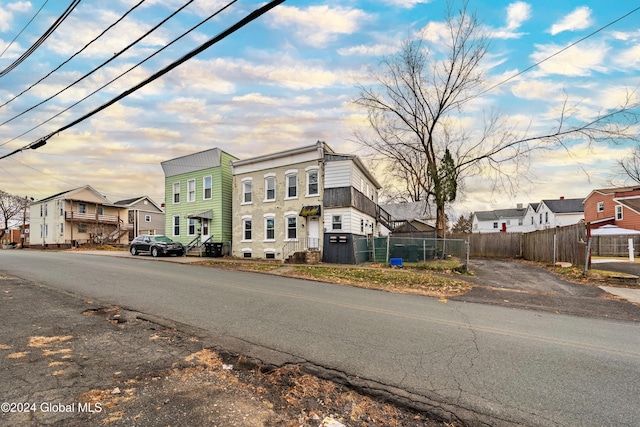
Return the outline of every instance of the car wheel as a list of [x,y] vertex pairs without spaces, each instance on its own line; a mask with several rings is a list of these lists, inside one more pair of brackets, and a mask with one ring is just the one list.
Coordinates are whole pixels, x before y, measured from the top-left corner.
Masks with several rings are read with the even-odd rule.
[[138,255],[138,252],[135,246],[132,246],[130,249],[130,251],[131,255],[135,256]]
[[151,250],[151,255],[154,257],[158,257],[159,253],[158,249],[155,247],[154,246]]

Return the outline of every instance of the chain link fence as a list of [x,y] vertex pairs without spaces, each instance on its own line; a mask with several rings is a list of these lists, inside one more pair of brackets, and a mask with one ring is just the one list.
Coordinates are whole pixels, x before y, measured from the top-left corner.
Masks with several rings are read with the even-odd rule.
[[461,260],[466,260],[468,256],[467,252],[468,248],[467,242],[462,239],[411,238],[405,237],[366,237],[362,236],[354,239],[354,243],[357,263],[371,262],[380,263],[389,263],[390,258],[400,258],[405,262],[424,262],[436,259],[445,259],[449,257],[455,257]]

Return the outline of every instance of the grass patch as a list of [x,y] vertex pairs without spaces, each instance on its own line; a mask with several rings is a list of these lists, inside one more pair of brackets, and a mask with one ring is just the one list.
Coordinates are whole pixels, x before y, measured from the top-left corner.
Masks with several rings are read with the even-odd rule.
[[284,272],[286,276],[323,281],[332,283],[354,285],[360,287],[405,293],[413,293],[439,297],[460,295],[468,291],[471,287],[468,283],[454,278],[444,277],[424,272],[382,268],[337,267],[317,266],[294,266],[291,270]]
[[455,258],[444,260],[432,260],[424,262],[403,262],[403,268],[417,270],[424,270],[449,273],[452,272],[464,272],[465,270],[464,266],[459,259]]
[[274,263],[254,262],[219,260],[221,261],[213,260],[207,260],[198,262],[194,263],[194,264],[229,270],[261,272],[270,272],[278,269],[282,267],[282,263]]

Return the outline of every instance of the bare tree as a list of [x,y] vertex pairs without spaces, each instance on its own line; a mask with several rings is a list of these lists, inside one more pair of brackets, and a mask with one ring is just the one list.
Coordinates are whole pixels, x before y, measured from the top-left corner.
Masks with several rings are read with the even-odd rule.
[[445,206],[456,199],[458,190],[465,179],[482,173],[491,177],[494,187],[515,188],[517,176],[528,168],[531,153],[538,150],[563,148],[569,150],[569,140],[618,142],[638,139],[631,126],[638,122],[637,103],[632,92],[616,110],[605,111],[588,121],[578,120],[578,106],[570,104],[567,96],[559,107],[557,123],[550,129],[540,134],[532,134],[531,125],[522,130],[517,123],[512,123],[502,114],[493,112],[484,117],[484,129],[473,131],[464,128],[459,119],[469,101],[481,96],[486,88],[483,61],[489,50],[488,38],[475,14],[469,12],[466,3],[456,13],[450,3],[446,18],[447,35],[442,44],[446,53],[444,60],[428,49],[424,37],[406,41],[397,55],[383,58],[378,69],[372,72],[373,85],[358,85],[361,94],[353,101],[367,111],[370,129],[365,132],[356,132],[356,139],[389,163],[389,176],[400,180],[413,200],[425,200],[436,205],[438,233],[445,231]]
[[640,184],[640,146],[636,145],[633,149],[631,153],[617,162],[620,176],[621,175],[625,178],[630,179],[634,182]]
[[0,189],[0,217],[4,225],[4,230],[9,229],[9,223],[12,219],[21,218],[24,210],[28,203],[28,199],[13,195],[12,195]]

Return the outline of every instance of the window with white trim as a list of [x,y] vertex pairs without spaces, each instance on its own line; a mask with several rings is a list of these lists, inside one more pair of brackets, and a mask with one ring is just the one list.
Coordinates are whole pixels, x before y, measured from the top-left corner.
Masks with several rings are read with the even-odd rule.
[[252,239],[252,219],[250,218],[246,218],[242,220],[242,241],[251,241]]
[[195,179],[192,179],[187,181],[187,202],[195,202],[196,200],[196,183]]
[[252,202],[252,180],[250,179],[246,179],[242,181],[242,189],[243,195],[242,204],[251,204]]
[[205,176],[207,177],[203,177],[203,200],[208,200],[212,199],[212,177],[210,176]]
[[275,217],[273,216],[268,216],[270,217],[265,217],[265,235],[264,240],[267,241],[271,241],[275,240]]
[[297,198],[297,173],[291,173],[287,175],[286,176],[286,187],[287,185],[286,194],[286,199],[290,199]]
[[319,183],[318,181],[319,173],[318,169],[307,170],[307,196],[315,196],[319,195]]
[[292,240],[297,239],[297,217],[287,217],[286,219],[287,229],[286,234],[287,232],[287,239],[291,239]]
[[597,203],[597,212],[604,212],[604,201],[602,201]]
[[332,215],[332,230],[342,230],[342,215]]
[[179,204],[180,202],[180,184],[179,182],[175,182],[172,187],[173,189],[173,204]]
[[265,179],[265,194],[264,201],[275,201],[276,197],[276,180],[275,176],[266,176]]
[[617,205],[615,209],[616,211],[616,220],[622,220],[623,218],[623,206],[621,205]]
[[180,216],[178,215],[174,215],[176,216],[173,216],[172,224],[173,232],[173,236],[180,236]]
[[498,229],[498,222],[493,222],[493,227],[494,229]]
[[145,215],[145,222],[151,222],[151,215]]
[[188,231],[187,235],[192,236],[194,236],[196,233],[196,219],[194,218],[188,218]]

